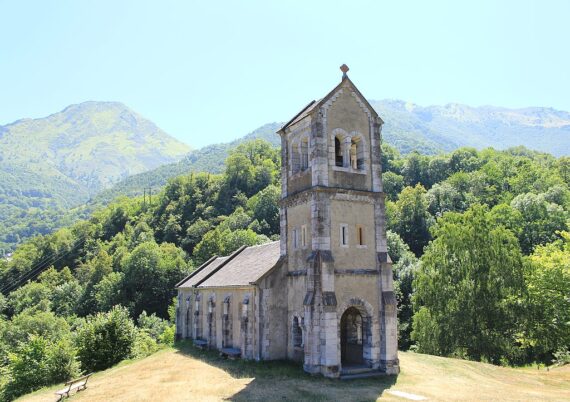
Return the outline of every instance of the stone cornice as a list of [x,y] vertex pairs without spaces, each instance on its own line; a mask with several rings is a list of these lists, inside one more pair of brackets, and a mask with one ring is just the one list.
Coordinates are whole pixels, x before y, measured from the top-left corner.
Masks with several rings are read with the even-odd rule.
[[285,207],[289,207],[302,204],[309,201],[310,197],[313,193],[330,194],[332,200],[345,200],[368,203],[373,203],[378,200],[382,200],[386,197],[384,192],[377,192],[362,190],[358,190],[334,187],[318,186],[314,186],[307,189],[291,194],[280,200],[280,206]]

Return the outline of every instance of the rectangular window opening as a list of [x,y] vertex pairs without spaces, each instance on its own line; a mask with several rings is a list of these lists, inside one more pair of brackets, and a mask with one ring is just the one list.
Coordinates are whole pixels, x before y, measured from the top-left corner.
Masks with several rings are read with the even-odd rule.
[[340,242],[341,246],[348,246],[348,226],[344,224],[340,226]]
[[362,246],[365,245],[364,230],[363,226],[359,225],[357,227],[357,237],[358,245]]
[[303,225],[301,229],[301,244],[302,248],[306,248],[307,246],[307,229],[306,225]]

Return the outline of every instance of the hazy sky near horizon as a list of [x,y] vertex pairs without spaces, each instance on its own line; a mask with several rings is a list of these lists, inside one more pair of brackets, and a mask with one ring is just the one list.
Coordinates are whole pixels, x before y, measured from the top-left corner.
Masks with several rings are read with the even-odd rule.
[[160,126],[163,130],[194,147],[233,140],[268,122],[287,120],[311,100],[321,98],[341,80],[340,64],[347,63],[350,77],[368,99],[397,98],[424,105],[457,102],[475,106],[490,105],[510,107],[545,106],[570,111],[570,1],[309,1],[118,1],[0,1],[0,126],[25,117],[42,117],[87,100],[120,101]]

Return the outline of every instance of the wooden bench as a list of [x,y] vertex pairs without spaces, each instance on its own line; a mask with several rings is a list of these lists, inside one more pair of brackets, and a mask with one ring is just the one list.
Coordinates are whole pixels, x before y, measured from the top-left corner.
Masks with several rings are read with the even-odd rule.
[[208,347],[208,342],[205,340],[204,340],[197,339],[193,341],[194,346],[195,346],[200,349],[207,349]]
[[220,355],[224,357],[226,357],[232,360],[239,358],[241,355],[241,350],[237,348],[222,348],[220,351]]
[[66,397],[70,397],[70,392],[77,390],[77,392],[84,390],[87,386],[87,382],[89,378],[92,374],[88,374],[86,375],[72,380],[65,383],[65,387],[55,393],[60,396],[59,397],[58,401],[60,401]]

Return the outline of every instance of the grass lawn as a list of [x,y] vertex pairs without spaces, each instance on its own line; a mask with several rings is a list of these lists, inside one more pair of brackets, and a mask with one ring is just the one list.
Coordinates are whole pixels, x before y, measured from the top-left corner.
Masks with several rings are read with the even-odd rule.
[[[223,360],[214,351],[198,351],[185,341],[172,348],[168,348],[144,359],[120,364],[113,368],[96,374],[89,380],[88,389],[77,394],[70,399],[74,401],[186,401],[190,400],[203,401],[233,400],[238,401],[296,401],[301,400],[370,401],[379,400],[405,401],[409,399],[391,394],[392,391],[402,391],[424,397],[429,400],[515,400],[519,401],[538,400],[570,400],[570,367],[555,368],[549,371],[526,368],[522,369],[504,368],[486,364],[405,352],[400,352],[401,372],[400,376],[348,381],[341,381],[309,376],[303,372],[300,366],[287,362],[256,362]],[[53,392],[62,386],[55,386],[23,397],[19,401],[33,402],[57,400]]]

